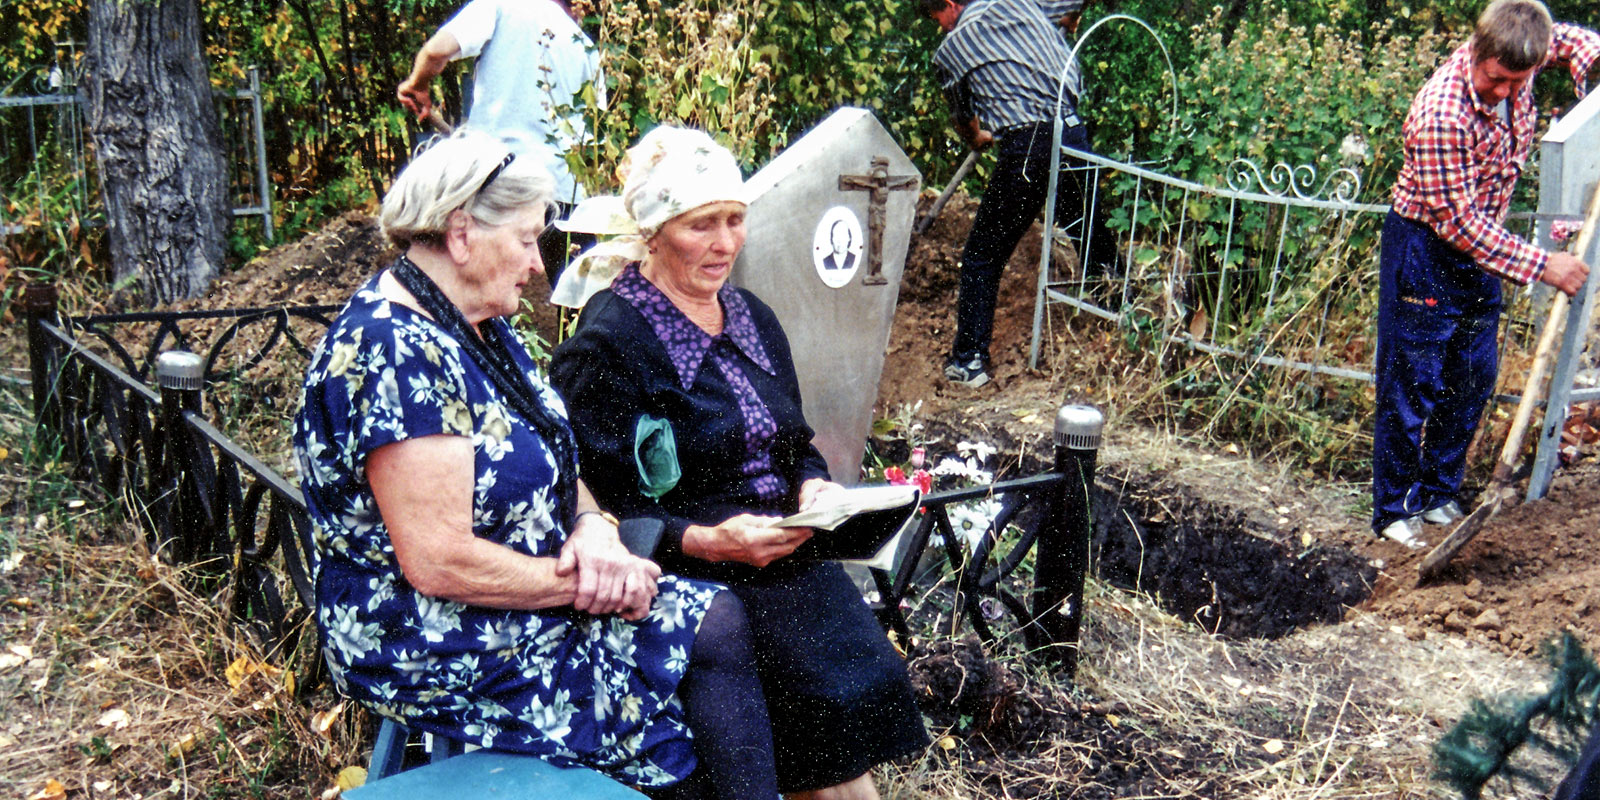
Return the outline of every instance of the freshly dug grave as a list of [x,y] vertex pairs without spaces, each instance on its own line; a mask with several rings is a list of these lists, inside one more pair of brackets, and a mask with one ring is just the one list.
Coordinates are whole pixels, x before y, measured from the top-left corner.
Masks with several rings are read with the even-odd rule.
[[[1101,453],[1101,486],[1163,487],[1156,494],[1207,498],[1210,513],[1237,514],[1249,525],[1213,525],[1147,507],[1133,516],[1173,527],[1180,546],[1159,565],[1145,564],[1139,588],[1163,594],[1203,595],[1205,586],[1175,586],[1169,565],[1215,564],[1220,570],[1249,568],[1228,561],[1272,541],[1312,571],[1340,575],[1327,582],[1341,603],[1354,603],[1403,626],[1414,639],[1429,631],[1462,635],[1511,653],[1535,654],[1560,631],[1572,629],[1592,652],[1600,648],[1600,568],[1588,538],[1600,528],[1600,470],[1590,448],[1557,474],[1548,498],[1502,511],[1459,556],[1442,581],[1416,588],[1416,565],[1422,554],[1372,536],[1362,509],[1365,484],[1309,485],[1241,455],[1180,442],[1176,434],[1134,430],[1117,424],[1131,398],[1118,392],[1120,343],[1113,324],[1085,315],[1046,314],[1045,358],[1037,371],[1027,368],[1041,235],[1036,224],[1017,247],[1002,279],[992,347],[994,382],[976,391],[948,385],[939,373],[953,333],[960,254],[976,203],[958,195],[923,237],[913,237],[879,397],[880,416],[921,401],[920,413],[969,438],[986,437],[1004,453],[1048,454],[1055,409],[1067,402],[1092,402],[1107,412],[1106,446]],[[1256,605],[1246,601],[1235,614],[1212,618],[1209,608],[1195,622],[1230,634],[1242,618],[1291,614],[1299,599],[1263,584]],[[1139,554],[1119,545],[1101,559],[1101,576],[1127,586]],[[1103,549],[1109,520],[1104,505],[1097,512],[1097,538]],[[1195,535],[1184,528],[1233,530],[1232,536]],[[1182,617],[1184,604],[1205,610],[1205,601],[1170,605]],[[1426,532],[1434,543],[1447,531],[1431,526]],[[1286,620],[1264,626],[1281,631],[1295,625]]]

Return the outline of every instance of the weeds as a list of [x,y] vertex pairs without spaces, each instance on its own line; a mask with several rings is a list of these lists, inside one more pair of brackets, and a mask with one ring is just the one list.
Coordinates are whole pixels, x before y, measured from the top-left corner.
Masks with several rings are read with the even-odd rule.
[[287,672],[264,667],[262,658],[226,617],[226,589],[201,578],[207,567],[177,567],[150,557],[138,526],[114,503],[65,478],[56,451],[33,434],[26,402],[13,391],[0,391],[0,506],[9,557],[0,560],[0,644],[15,663],[0,660],[0,789],[17,797],[32,795],[52,779],[76,796],[158,795],[297,799],[331,784],[334,771],[359,760],[360,730],[351,717],[319,734],[310,723],[310,710],[332,705],[327,690],[309,686],[298,700]]

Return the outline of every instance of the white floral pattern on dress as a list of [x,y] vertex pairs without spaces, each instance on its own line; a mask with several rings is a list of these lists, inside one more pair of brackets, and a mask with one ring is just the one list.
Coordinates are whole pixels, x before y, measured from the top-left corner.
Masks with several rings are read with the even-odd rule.
[[[340,690],[408,726],[483,746],[538,755],[560,765],[592,765],[635,785],[662,786],[684,778],[696,764],[676,689],[687,667],[687,654],[709,603],[722,586],[663,575],[653,613],[640,623],[584,615],[569,608],[504,612],[421,595],[405,580],[365,477],[366,457],[378,447],[411,438],[439,434],[471,437],[474,453],[474,534],[531,556],[556,556],[566,537],[555,491],[556,460],[533,427],[519,416],[457,342],[424,316],[383,299],[373,279],[354,295],[313,356],[294,433],[316,550],[312,558],[324,657]],[[565,418],[565,407],[525,352],[512,353],[547,406]]]

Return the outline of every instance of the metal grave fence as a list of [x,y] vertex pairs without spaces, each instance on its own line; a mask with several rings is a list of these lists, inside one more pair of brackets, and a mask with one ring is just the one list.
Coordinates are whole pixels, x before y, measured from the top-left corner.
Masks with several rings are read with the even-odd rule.
[[[1266,367],[1370,384],[1375,332],[1379,232],[1389,206],[1361,202],[1361,177],[1353,167],[1337,167],[1324,175],[1313,166],[1278,163],[1265,168],[1243,157],[1228,165],[1223,186],[1205,185],[1093,153],[1061,146],[1060,156],[1081,159],[1083,166],[1062,169],[1089,172],[1082,214],[1103,213],[1117,238],[1119,275],[1086,277],[1078,267],[1087,245],[1087,225],[1052,233],[1041,250],[1028,363],[1036,368],[1050,339],[1051,307],[1064,307],[1154,334],[1162,347],[1205,354],[1241,365],[1232,371],[1218,369],[1224,387]],[[1540,211],[1511,213],[1506,226],[1549,250],[1559,246],[1551,237],[1552,222],[1580,220],[1586,197],[1600,175],[1600,100],[1593,93],[1544,138]],[[1561,423],[1570,404],[1600,399],[1595,366],[1583,353],[1595,283],[1592,279],[1572,306],[1549,406],[1529,498],[1542,496],[1558,458]],[[1507,291],[1501,338],[1502,375],[1509,374],[1534,347],[1551,297],[1549,287]],[[1053,182],[1045,219],[1053,213],[1056,187]],[[1520,397],[1500,394],[1496,401],[1515,404]]]
[[[0,90],[0,239],[37,227],[48,231],[71,224],[95,224],[99,190],[97,173],[92,167],[92,146],[81,93],[82,61],[74,42],[60,44],[63,53],[52,66],[32,66]],[[229,194],[233,217],[259,217],[265,240],[274,241],[270,186],[266,158],[260,72],[251,66],[241,87],[215,92],[225,160],[229,167]]]

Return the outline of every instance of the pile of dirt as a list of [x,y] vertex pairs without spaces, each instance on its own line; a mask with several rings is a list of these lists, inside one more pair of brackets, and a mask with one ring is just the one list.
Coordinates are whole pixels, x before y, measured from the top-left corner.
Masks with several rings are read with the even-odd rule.
[[[1414,638],[1426,630],[1442,631],[1497,645],[1515,653],[1535,654],[1560,633],[1569,630],[1593,653],[1600,648],[1600,562],[1595,561],[1593,536],[1600,527],[1600,465],[1591,460],[1558,473],[1546,498],[1501,510],[1455,558],[1439,581],[1417,586],[1415,567],[1427,550],[1405,551],[1387,547],[1390,561],[1369,605],[1370,609],[1404,626]],[[1431,544],[1444,536],[1447,528],[1428,528],[1426,533]]]
[[340,304],[363,282],[396,256],[397,252],[383,239],[375,218],[360,212],[349,212],[328,223],[313,235],[271,249],[242,267],[219,278],[205,297],[176,304],[175,311],[219,308],[249,308],[282,305]]

